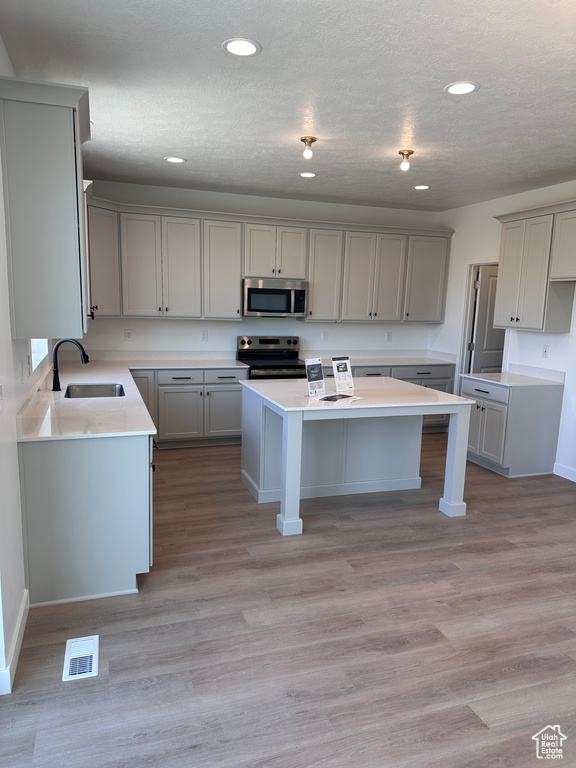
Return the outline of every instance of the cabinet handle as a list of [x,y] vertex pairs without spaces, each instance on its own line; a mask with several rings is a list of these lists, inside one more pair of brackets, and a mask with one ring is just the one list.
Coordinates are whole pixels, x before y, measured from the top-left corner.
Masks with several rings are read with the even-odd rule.
[[168,312],[168,307],[166,307],[165,310],[165,312]]
[[238,310],[237,308],[237,314],[241,313],[240,312],[239,308]]
[[408,317],[409,316],[409,312],[406,312],[405,316]]
[[476,388],[475,387],[474,391],[479,392],[486,394],[490,394],[490,391]]
[[172,379],[175,380],[189,380],[193,378],[190,376],[173,376]]
[[312,311],[310,309],[309,313],[310,317],[312,315]]
[[364,374],[368,377],[369,376],[382,376],[382,374],[380,373],[368,373]]
[[476,409],[480,409],[480,407],[476,402]]
[[159,307],[158,310],[160,313],[162,311],[161,307]]
[[377,312],[375,312],[374,314],[375,318],[377,316]]
[[521,320],[519,319],[521,318],[517,317],[515,319],[516,322],[518,322]]
[[279,275],[281,273],[281,269],[278,269],[277,272]]
[[273,275],[275,273],[275,269],[274,268],[271,270]]
[[233,379],[237,378],[233,375],[229,376],[219,376],[216,378],[221,379]]
[[426,371],[422,372],[417,372],[416,375],[431,375],[432,372],[430,371]]
[[482,405],[481,410],[484,411],[485,409],[484,405],[483,407]]
[[514,317],[511,316],[510,321],[513,322],[514,322]]

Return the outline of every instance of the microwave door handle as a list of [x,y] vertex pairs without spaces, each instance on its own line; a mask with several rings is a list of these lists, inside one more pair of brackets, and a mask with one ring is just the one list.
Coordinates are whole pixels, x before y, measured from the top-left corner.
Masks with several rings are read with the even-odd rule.
[[293,288],[290,291],[290,302],[291,306],[290,311],[291,314],[294,314],[295,310],[295,298],[296,292]]

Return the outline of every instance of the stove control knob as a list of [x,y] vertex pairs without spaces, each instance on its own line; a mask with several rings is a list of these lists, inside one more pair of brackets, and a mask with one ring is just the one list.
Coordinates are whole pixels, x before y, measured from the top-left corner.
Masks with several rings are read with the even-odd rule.
[[252,339],[248,339],[247,342],[248,345],[251,345],[252,343]]
[[244,339],[242,339],[240,343],[241,343],[242,347],[243,346],[246,344],[246,340]]
[[296,345],[298,344],[298,339],[296,339],[298,338],[294,339],[293,344]]
[[292,340],[291,339],[287,339],[287,344],[290,345],[292,344]]

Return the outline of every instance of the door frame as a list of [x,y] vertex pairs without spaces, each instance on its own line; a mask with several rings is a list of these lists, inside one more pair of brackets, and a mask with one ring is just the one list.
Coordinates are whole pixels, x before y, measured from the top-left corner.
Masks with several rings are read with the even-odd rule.
[[[477,262],[468,265],[466,285],[466,300],[462,339],[461,344],[459,373],[462,374],[468,373],[470,357],[470,352],[467,348],[473,332],[477,329],[474,329],[476,300],[476,288],[473,286],[476,279],[476,273],[479,268],[485,266],[498,265],[498,262],[492,261],[486,262]],[[507,356],[507,344],[508,334],[506,334],[502,363],[502,368],[504,371],[504,362]],[[459,376],[460,382],[456,391],[461,392],[461,380]]]

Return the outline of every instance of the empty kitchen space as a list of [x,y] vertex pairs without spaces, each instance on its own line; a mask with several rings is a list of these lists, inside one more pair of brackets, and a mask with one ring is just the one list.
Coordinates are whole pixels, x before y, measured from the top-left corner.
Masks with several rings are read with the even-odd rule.
[[[240,480],[240,446],[215,446],[154,452],[154,568],[140,579],[138,594],[34,608],[29,615],[13,695],[0,698],[0,748],[10,768],[38,766],[123,768],[204,766],[208,768],[306,768],[316,766],[453,768],[503,765],[524,768],[536,759],[532,736],[549,723],[559,724],[570,740],[576,684],[576,556],[573,483],[555,475],[510,479],[468,462],[466,481],[467,516],[451,520],[436,509],[444,478],[446,434],[422,436],[421,489],[301,500],[306,535],[282,537],[275,528],[276,503],[257,504]],[[100,635],[99,676],[62,683],[63,648],[67,638]]]

